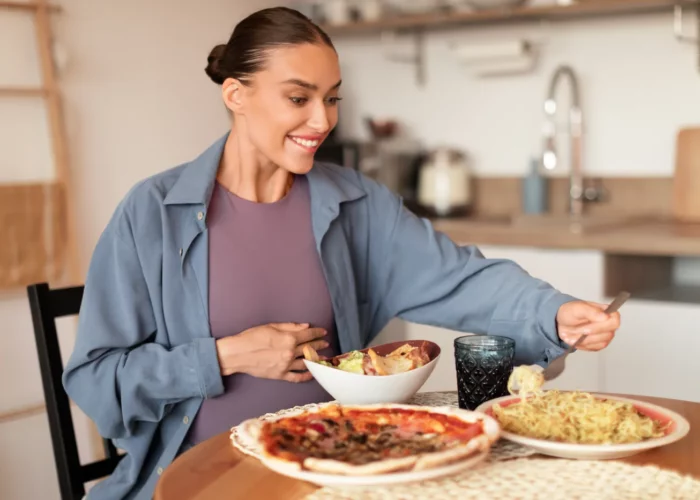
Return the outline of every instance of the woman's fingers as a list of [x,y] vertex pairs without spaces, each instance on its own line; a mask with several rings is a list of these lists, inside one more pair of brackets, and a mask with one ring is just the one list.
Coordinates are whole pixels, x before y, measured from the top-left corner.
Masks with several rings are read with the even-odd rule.
[[295,359],[290,365],[288,370],[291,371],[307,371],[307,369],[303,359]]
[[282,379],[294,383],[299,383],[308,381],[313,378],[310,372],[297,373],[289,371],[285,374]]
[[[614,332],[610,331],[597,334],[586,335],[577,348],[581,350],[599,350],[610,344],[614,337]],[[578,341],[581,334],[577,333],[565,333],[560,336],[569,346],[573,345]]]
[[620,318],[619,313],[615,313],[608,316],[610,317],[604,321],[598,322],[590,322],[583,325],[569,328],[567,330],[575,335],[579,335],[583,334],[588,335],[592,335],[616,331],[620,325]]
[[597,351],[601,350],[605,348],[610,344],[614,337],[613,335],[606,336],[608,337],[599,336],[595,339],[587,339],[576,348],[585,351]]
[[295,352],[295,357],[304,357],[304,347],[308,346],[316,351],[324,349],[329,346],[329,342],[322,340],[315,340],[313,341],[297,345]]
[[597,343],[585,347],[585,348],[581,349],[585,351],[596,352],[604,349],[610,344],[608,343]]

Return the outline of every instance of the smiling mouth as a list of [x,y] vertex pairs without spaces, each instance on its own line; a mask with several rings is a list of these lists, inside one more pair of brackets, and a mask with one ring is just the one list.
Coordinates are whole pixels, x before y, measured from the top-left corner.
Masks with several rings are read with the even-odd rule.
[[291,141],[305,150],[309,152],[314,152],[318,148],[322,141],[319,139],[305,139],[292,136],[287,136]]

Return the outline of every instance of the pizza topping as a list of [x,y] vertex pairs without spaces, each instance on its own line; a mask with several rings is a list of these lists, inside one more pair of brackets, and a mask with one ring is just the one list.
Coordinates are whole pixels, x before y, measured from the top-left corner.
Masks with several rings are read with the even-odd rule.
[[321,420],[331,428],[336,427],[337,427],[340,425],[334,420],[326,418],[325,418]]
[[309,431],[313,432],[317,434],[326,434],[327,430],[326,426],[321,422],[323,421],[315,421],[317,422],[313,422],[309,423],[309,427],[307,432]]
[[464,443],[483,432],[482,422],[470,423],[449,415],[404,409],[380,410],[369,410],[343,409],[333,404],[320,412],[284,418],[274,422],[267,422],[263,425],[262,434],[267,452],[281,458],[302,463],[306,458],[331,459],[354,465],[361,465],[384,459],[407,457],[413,455],[447,450]]

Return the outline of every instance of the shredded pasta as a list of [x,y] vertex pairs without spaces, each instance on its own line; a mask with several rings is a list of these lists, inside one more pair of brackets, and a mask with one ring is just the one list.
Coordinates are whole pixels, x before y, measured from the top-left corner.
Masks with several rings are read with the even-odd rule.
[[493,405],[493,414],[505,431],[527,437],[562,442],[582,444],[614,444],[639,442],[647,439],[661,437],[665,434],[665,425],[641,413],[630,403],[610,399],[606,400],[595,398],[592,394],[584,392],[562,392],[553,390],[545,392],[537,392],[521,401],[504,407],[499,404]]
[[517,384],[518,388],[517,394],[526,395],[540,392],[545,381],[544,376],[541,370],[537,370],[529,365],[522,365],[514,368],[508,380],[507,389],[510,394],[515,394],[516,392],[514,388]]

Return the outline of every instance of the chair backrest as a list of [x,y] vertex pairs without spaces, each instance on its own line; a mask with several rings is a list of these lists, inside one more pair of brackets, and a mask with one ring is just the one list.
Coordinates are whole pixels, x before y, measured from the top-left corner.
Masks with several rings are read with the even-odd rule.
[[82,499],[85,494],[84,483],[110,475],[123,456],[119,454],[111,441],[103,439],[106,458],[96,462],[81,465],[78,450],[68,396],[64,391],[61,379],[64,367],[61,356],[55,318],[79,314],[83,294],[83,286],[57,289],[50,289],[46,282],[27,287],[31,312],[52,443],[62,500]]

